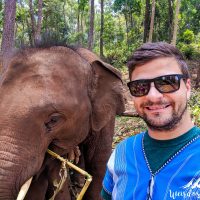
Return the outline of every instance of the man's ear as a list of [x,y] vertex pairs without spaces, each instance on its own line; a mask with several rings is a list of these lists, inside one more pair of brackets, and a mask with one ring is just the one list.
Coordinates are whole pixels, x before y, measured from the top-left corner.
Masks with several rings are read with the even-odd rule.
[[191,79],[187,79],[185,85],[186,83],[187,95],[187,100],[189,100],[191,95]]

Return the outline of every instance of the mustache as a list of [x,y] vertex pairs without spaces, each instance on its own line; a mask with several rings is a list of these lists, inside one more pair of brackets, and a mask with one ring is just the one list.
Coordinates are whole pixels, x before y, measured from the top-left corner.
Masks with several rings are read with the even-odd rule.
[[172,104],[171,102],[163,100],[161,100],[157,102],[148,101],[141,104],[141,107],[154,106],[161,106],[165,105]]

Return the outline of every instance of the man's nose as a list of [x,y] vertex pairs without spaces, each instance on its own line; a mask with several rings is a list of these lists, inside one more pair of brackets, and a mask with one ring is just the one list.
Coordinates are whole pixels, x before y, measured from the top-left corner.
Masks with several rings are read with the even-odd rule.
[[150,88],[150,89],[146,97],[150,100],[152,101],[156,101],[164,96],[163,95],[163,94],[158,91],[155,86],[153,82],[152,81]]

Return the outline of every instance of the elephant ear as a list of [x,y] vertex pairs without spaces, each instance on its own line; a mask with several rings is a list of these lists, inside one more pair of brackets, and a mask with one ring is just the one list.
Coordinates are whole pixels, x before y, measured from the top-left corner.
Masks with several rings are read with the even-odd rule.
[[89,50],[82,48],[77,49],[77,53],[88,62],[90,63],[92,73],[91,82],[90,93],[93,110],[92,108],[92,117],[91,122],[93,131],[98,131],[105,127],[107,123],[115,117],[115,115],[120,115],[125,109],[124,103],[123,88],[123,83],[121,77],[121,73],[116,69],[110,65],[104,62],[97,56]]

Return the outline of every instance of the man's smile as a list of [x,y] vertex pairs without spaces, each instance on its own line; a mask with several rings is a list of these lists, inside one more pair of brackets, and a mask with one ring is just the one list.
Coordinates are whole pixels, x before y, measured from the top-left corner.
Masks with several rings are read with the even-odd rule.
[[171,106],[171,104],[169,103],[167,104],[159,105],[145,106],[144,105],[144,109],[148,112],[153,113],[158,113],[163,112],[169,110],[169,109]]

